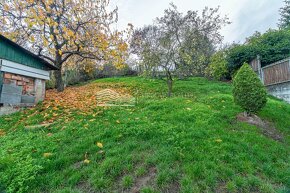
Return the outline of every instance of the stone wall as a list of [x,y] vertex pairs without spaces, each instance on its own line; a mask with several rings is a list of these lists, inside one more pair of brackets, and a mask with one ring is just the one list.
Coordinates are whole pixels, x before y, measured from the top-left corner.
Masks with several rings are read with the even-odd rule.
[[271,95],[276,96],[276,97],[284,100],[289,103],[290,103],[290,81],[288,82],[282,83],[274,85],[268,86],[267,87],[268,90]]
[[37,103],[44,100],[45,96],[45,80],[37,79],[35,81],[35,103]]

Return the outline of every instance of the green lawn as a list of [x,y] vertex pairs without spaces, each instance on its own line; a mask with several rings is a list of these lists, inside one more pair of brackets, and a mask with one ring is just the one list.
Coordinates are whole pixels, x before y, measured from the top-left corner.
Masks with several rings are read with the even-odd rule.
[[[276,141],[262,134],[261,129],[246,123],[238,122],[235,118],[242,110],[234,104],[231,92],[232,88],[230,84],[210,81],[202,78],[195,78],[185,81],[176,81],[174,85],[174,97],[169,99],[163,97],[166,93],[166,83],[160,80],[151,80],[140,78],[113,78],[99,80],[89,83],[99,85],[103,88],[121,87],[125,90],[134,95],[138,92],[138,104],[134,107],[95,107],[92,111],[87,113],[75,111],[68,113],[65,107],[53,107],[42,104],[33,109],[29,109],[6,117],[0,117],[0,187],[5,192],[27,192],[31,193],[48,192],[66,193],[113,192],[136,192],[140,191],[145,193],[158,192],[182,192],[186,193],[211,192],[290,192],[290,148],[290,105],[273,98],[269,99],[267,105],[259,115],[263,119],[270,121],[284,136],[284,142]],[[64,115],[56,118],[51,125],[33,128],[29,126],[44,122],[57,114]],[[99,147],[96,143],[101,143],[103,148]]]

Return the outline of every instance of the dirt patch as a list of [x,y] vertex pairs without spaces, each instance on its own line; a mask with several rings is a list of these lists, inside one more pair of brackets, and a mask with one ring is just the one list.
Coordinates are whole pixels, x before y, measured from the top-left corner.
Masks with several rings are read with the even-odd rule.
[[215,190],[213,191],[216,193],[223,193],[228,192],[226,187],[227,183],[225,182],[219,182],[217,185]]
[[162,190],[163,193],[175,193],[180,192],[180,184],[179,183],[175,181],[176,182],[172,182],[169,186]]
[[257,127],[261,128],[262,133],[266,136],[275,140],[278,141],[282,142],[283,140],[283,135],[277,130],[273,124],[267,121],[262,120],[262,119],[255,115],[247,116],[243,113],[241,113],[237,115],[237,120],[242,122],[246,122],[246,123],[257,126]]
[[90,193],[96,193],[96,191],[94,191],[90,184],[88,183],[90,182],[85,181],[81,181],[81,182],[77,184],[77,189],[83,192]]
[[153,167],[151,168],[150,168],[147,174],[140,177],[136,179],[134,186],[132,187],[130,191],[127,192],[134,193],[139,193],[143,187],[144,187],[150,184],[154,179],[156,175],[157,171],[157,169]]
[[75,169],[80,169],[83,164],[83,161],[80,161],[76,163],[71,166]]

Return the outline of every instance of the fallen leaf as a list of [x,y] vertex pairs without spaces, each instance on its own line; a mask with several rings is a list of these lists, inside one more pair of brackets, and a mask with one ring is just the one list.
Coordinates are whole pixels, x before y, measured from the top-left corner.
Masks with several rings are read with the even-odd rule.
[[50,153],[45,153],[44,152],[43,157],[48,158],[52,156],[54,154]]
[[4,130],[0,129],[0,137],[6,135],[6,132]]
[[214,140],[218,143],[221,143],[223,141],[220,139]]
[[100,148],[103,148],[103,144],[99,142],[97,142],[97,146]]
[[90,160],[86,159],[83,161],[85,164],[89,164],[90,162]]

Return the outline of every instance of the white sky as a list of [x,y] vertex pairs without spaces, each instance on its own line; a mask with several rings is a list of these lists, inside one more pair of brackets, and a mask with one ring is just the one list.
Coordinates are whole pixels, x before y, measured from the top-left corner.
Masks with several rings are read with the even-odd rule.
[[136,27],[141,27],[148,24],[151,24],[156,17],[162,16],[165,9],[169,7],[169,3],[172,2],[177,6],[179,10],[185,13],[189,10],[196,10],[201,11],[206,6],[215,8],[220,5],[220,15],[227,15],[232,23],[223,29],[222,33],[224,37],[224,43],[239,42],[243,42],[245,38],[251,35],[256,31],[264,32],[270,28],[276,28],[279,17],[279,8],[284,5],[283,0],[111,0],[111,4],[119,7],[119,21],[117,25],[118,29],[124,29],[128,23],[132,23]]

